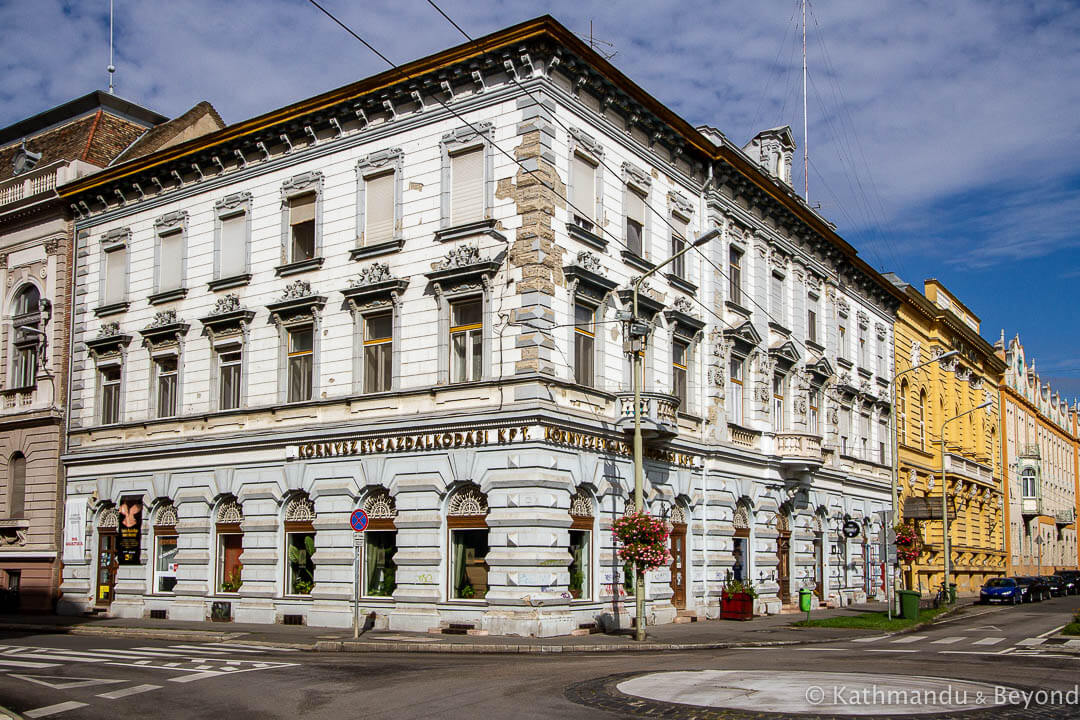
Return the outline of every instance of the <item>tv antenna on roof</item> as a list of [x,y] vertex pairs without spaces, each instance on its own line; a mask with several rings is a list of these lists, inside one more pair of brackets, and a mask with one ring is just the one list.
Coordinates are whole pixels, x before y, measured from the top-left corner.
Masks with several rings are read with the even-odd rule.
[[598,53],[606,60],[611,60],[618,54],[613,43],[595,38],[593,32],[593,23],[590,18],[588,37],[580,36],[587,41],[591,49]]
[[110,0],[109,5],[110,14],[109,15],[109,62],[107,69],[109,81],[108,92],[115,95],[114,80],[115,69],[114,60],[113,33],[113,0]]

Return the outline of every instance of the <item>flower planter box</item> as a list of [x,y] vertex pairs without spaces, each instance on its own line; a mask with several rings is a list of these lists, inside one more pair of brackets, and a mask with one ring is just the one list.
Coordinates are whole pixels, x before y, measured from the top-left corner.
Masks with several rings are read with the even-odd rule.
[[753,612],[754,600],[753,596],[747,593],[723,593],[721,597],[721,619],[746,620],[750,620],[753,616]]

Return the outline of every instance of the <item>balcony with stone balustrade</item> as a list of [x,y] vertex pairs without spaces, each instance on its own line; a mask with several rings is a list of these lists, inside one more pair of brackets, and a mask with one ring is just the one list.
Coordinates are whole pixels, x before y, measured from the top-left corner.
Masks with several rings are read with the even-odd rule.
[[808,472],[820,468],[824,461],[824,457],[821,436],[816,434],[793,432],[783,432],[775,434],[775,454],[780,457],[781,466],[795,471]]
[[[681,402],[677,396],[662,393],[648,392],[640,392],[640,422],[643,435],[652,438],[669,438],[678,434],[678,410]],[[634,432],[634,393],[617,393],[617,426],[627,432]]]

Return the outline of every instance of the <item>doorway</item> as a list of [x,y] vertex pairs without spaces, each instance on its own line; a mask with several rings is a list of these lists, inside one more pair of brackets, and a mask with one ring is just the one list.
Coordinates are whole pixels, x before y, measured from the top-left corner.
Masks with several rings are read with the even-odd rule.
[[786,531],[781,531],[777,538],[777,574],[780,598],[784,605],[790,604],[791,600],[790,579],[790,532]]
[[118,563],[117,554],[117,543],[118,533],[112,532],[99,531],[97,582],[97,595],[95,599],[95,605],[100,608],[107,609],[113,601]]
[[671,602],[678,609],[686,609],[686,547],[687,525],[682,523],[673,523],[670,535],[670,551],[671,555],[670,578],[670,585],[673,592]]
[[824,600],[825,596],[824,579],[825,579],[824,564],[824,556],[823,538],[822,534],[818,532],[813,541],[814,565],[814,592],[819,600]]

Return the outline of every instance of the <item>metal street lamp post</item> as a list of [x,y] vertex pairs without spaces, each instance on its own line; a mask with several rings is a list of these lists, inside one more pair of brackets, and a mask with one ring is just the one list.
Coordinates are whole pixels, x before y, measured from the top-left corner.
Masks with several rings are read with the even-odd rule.
[[[897,413],[897,381],[901,376],[959,354],[958,350],[951,350],[935,358],[913,366],[895,374],[890,384],[891,392],[891,405],[890,422],[892,453],[891,460],[891,504],[893,512],[892,520],[895,524],[899,519],[899,502],[898,477],[899,473]],[[887,594],[892,585],[893,598],[887,597],[888,617],[892,620],[893,600],[896,596],[896,580],[894,577],[891,582],[886,583]],[[885,560],[888,564],[888,556],[886,552]],[[889,529],[885,529],[886,534]]]
[[943,553],[943,571],[942,592],[948,592],[951,565],[949,535],[949,522],[947,508],[947,500],[948,496],[945,472],[945,450],[946,428],[949,423],[993,404],[993,400],[989,400],[973,408],[948,419],[943,422],[939,441],[940,445],[941,457],[940,461],[941,466],[942,502],[941,506],[943,529],[942,547]]
[[[640,418],[641,388],[643,381],[643,354],[646,334],[643,328],[638,328],[638,302],[641,285],[648,277],[679,258],[693,248],[701,246],[718,236],[721,232],[719,228],[713,228],[690,243],[681,250],[643,274],[633,285],[632,317],[630,321],[631,349],[633,362],[632,375],[634,419],[633,452],[634,476],[634,505],[636,514],[640,514],[643,509],[643,443]],[[636,641],[645,641],[645,610],[644,573],[640,567],[635,566]]]

